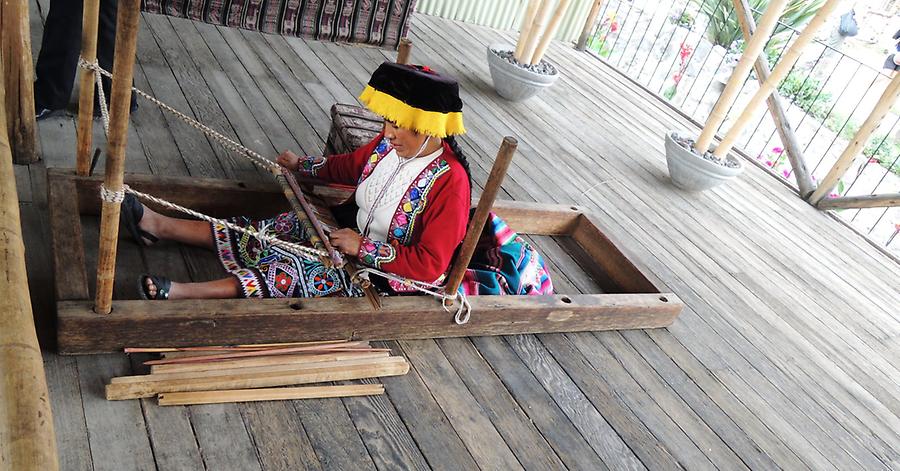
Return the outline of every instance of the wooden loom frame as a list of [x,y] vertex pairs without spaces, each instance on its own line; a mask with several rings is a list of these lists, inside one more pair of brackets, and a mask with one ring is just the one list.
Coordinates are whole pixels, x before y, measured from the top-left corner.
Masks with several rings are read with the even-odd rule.
[[[593,218],[579,207],[498,201],[492,210],[521,234],[571,236],[609,277],[621,293],[538,296],[471,296],[472,316],[468,323],[458,326],[439,301],[427,296],[386,297],[374,305],[365,298],[181,300],[155,301],[111,300],[120,205],[98,200],[101,184],[116,192],[125,183],[135,189],[213,216],[252,215],[262,207],[272,209],[288,206],[281,186],[210,179],[125,175],[123,166],[129,114],[130,89],[136,44],[137,0],[120,2],[112,98],[110,131],[105,178],[86,176],[90,133],[80,125],[77,171],[48,171],[48,193],[57,306],[57,337],[59,352],[71,354],[119,351],[126,346],[184,346],[208,344],[256,343],[342,338],[376,340],[652,328],[669,326],[684,307],[673,293],[663,293],[659,281],[639,270],[631,257],[618,248],[616,243],[601,231]],[[86,269],[80,215],[102,215],[96,298],[91,299]],[[495,193],[503,176],[489,181],[484,193]],[[96,10],[96,0],[85,1],[85,18]],[[94,90],[89,86],[82,90],[82,103]],[[84,118],[89,108],[82,108],[79,117]],[[90,60],[93,51],[88,50],[83,55]],[[458,277],[451,272],[449,286]],[[408,56],[408,43],[400,56]],[[479,213],[486,217],[486,208],[479,208]],[[505,140],[500,155],[510,143]],[[512,152],[505,156],[507,166]],[[490,205],[493,195],[484,200]]]
[[[652,328],[669,326],[684,307],[676,295],[662,291],[660,282],[635,266],[634,257],[601,230],[594,218],[581,207],[504,201],[497,201],[492,210],[507,221],[511,228],[523,234],[566,236],[574,238],[619,288],[620,293],[540,296],[470,296],[473,312],[469,324],[457,325],[436,299],[427,296],[381,297],[382,309],[374,310],[366,298],[182,300],[156,301],[114,300],[112,312],[105,316],[92,311],[94,302],[89,293],[80,215],[98,215],[101,206],[97,196],[102,178],[77,176],[72,170],[48,170],[50,219],[58,316],[58,346],[61,353],[72,354],[119,351],[126,346],[183,346],[209,344],[257,343],[345,338],[376,340]],[[213,215],[246,214],[252,207],[287,208],[287,203],[279,185],[211,179],[130,175],[124,179],[131,187]]]

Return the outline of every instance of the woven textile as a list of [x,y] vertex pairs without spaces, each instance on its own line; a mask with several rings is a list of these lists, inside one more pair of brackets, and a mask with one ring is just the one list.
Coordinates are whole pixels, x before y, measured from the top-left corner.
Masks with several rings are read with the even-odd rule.
[[414,10],[416,0],[141,0],[141,7],[144,12],[163,14],[218,25],[326,41],[360,43],[389,48],[397,48],[400,38],[407,34],[409,17]]

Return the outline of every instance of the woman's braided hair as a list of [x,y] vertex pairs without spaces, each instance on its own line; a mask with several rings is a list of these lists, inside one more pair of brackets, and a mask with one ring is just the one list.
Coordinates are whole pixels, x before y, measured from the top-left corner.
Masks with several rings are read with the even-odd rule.
[[455,136],[448,136],[443,139],[448,145],[460,163],[463,167],[468,177],[470,192],[472,188],[472,179],[470,167],[469,163],[463,153],[461,148],[458,143]]

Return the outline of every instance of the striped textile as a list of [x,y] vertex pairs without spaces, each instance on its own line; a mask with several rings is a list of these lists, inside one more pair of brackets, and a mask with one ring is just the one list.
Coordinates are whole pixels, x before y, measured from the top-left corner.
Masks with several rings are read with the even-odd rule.
[[400,39],[407,34],[409,17],[413,13],[416,0],[141,0],[141,11],[189,19],[217,25],[325,41],[359,43],[396,49]]

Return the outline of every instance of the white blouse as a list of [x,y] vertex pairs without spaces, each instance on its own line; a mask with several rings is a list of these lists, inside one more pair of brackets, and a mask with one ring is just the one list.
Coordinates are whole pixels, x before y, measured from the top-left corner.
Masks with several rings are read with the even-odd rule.
[[376,166],[372,172],[357,188],[355,200],[359,210],[357,214],[357,225],[363,235],[377,241],[386,241],[392,219],[401,200],[411,184],[426,167],[443,153],[443,145],[434,152],[425,156],[414,158],[400,158],[393,148]]

